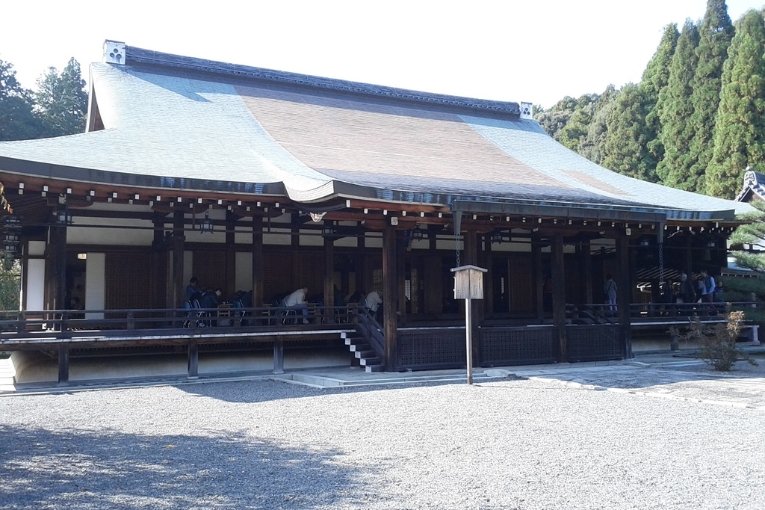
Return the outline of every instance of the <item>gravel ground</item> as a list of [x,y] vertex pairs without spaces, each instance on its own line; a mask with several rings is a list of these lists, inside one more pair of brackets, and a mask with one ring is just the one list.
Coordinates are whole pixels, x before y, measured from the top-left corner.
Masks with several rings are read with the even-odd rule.
[[222,382],[0,397],[0,508],[57,509],[69,508],[234,509],[257,508],[326,509],[765,509],[765,410],[680,399],[673,400],[537,377],[475,384],[434,384],[365,389],[322,390],[273,381]]

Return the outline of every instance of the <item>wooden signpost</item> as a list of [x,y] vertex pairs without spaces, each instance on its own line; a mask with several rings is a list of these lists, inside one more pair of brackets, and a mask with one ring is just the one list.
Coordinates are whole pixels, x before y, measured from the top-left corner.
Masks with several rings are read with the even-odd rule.
[[466,352],[467,380],[468,384],[472,384],[472,368],[473,364],[472,355],[472,334],[471,299],[483,299],[483,274],[488,270],[472,265],[466,265],[450,269],[455,274],[454,285],[454,299],[465,299],[466,342]]

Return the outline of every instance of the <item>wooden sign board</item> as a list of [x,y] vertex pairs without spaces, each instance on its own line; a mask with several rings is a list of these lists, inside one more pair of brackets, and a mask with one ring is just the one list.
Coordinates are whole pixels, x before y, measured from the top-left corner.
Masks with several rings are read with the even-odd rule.
[[454,299],[483,299],[483,273],[487,272],[487,269],[471,265],[466,265],[455,268],[451,268],[451,272],[455,273],[454,284]]

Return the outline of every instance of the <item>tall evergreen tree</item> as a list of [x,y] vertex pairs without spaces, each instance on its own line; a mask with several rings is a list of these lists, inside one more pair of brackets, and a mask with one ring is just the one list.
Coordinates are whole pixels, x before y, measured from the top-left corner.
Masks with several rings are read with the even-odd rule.
[[548,109],[541,112],[535,117],[537,121],[549,135],[559,141],[561,131],[566,125],[571,117],[574,113],[577,107],[577,100],[570,96],[566,96]]
[[698,60],[693,80],[693,93],[691,99],[693,110],[690,122],[694,135],[690,148],[691,163],[686,178],[688,182],[687,190],[705,192],[705,175],[712,156],[712,142],[715,120],[720,100],[722,70],[730,43],[734,34],[734,28],[728,15],[725,0],[708,0],[707,7],[699,32],[699,44],[696,52]]
[[648,181],[655,182],[657,178],[655,173],[656,161],[648,150],[649,135],[645,120],[650,110],[650,101],[643,87],[629,83],[622,88],[606,120],[607,129],[603,151],[603,159],[602,163],[605,167],[626,175]]
[[598,164],[602,164],[605,152],[604,147],[606,142],[607,132],[607,119],[611,116],[611,111],[614,107],[619,91],[611,84],[600,94],[593,113],[592,118],[587,130],[587,134],[580,144],[579,153],[588,159]]
[[676,49],[679,32],[676,24],[672,23],[665,27],[659,46],[648,64],[642,76],[641,85],[648,110],[648,114],[645,119],[646,131],[647,150],[656,162],[660,161],[663,157],[664,149],[659,137],[661,129],[659,111],[659,94],[668,86],[672,58]]
[[83,132],[85,127],[85,118],[87,110],[87,93],[85,89],[85,81],[81,78],[80,64],[72,57],[59,75],[55,67],[51,67],[42,78],[38,80],[38,90],[35,96],[39,115],[45,128],[45,136],[58,136]]
[[665,185],[686,190],[694,190],[695,182],[691,182],[688,178],[692,162],[688,152],[694,133],[689,122],[694,109],[691,102],[692,84],[697,62],[696,49],[699,43],[699,30],[692,21],[686,20],[678,40],[675,52],[671,63],[667,86],[660,91],[657,107],[661,128],[659,139],[664,148],[664,156],[657,166],[657,175]]
[[578,97],[576,108],[566,124],[559,132],[559,136],[558,140],[564,145],[572,150],[579,151],[581,144],[587,133],[588,126],[591,121],[598,99],[598,94],[587,94]]
[[765,20],[760,12],[751,9],[738,22],[723,70],[721,96],[714,134],[714,145],[712,161],[707,172],[706,193],[732,199],[740,189],[744,170],[748,166],[757,167],[761,172],[765,163],[765,56]]
[[32,96],[31,92],[20,85],[16,77],[16,72],[10,63],[0,60],[0,140],[17,140],[34,138],[40,135],[41,124],[34,114]]

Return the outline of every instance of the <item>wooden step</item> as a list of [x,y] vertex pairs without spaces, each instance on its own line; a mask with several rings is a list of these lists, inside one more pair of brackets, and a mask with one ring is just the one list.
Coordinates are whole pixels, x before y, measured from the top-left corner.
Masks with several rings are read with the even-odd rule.
[[355,351],[355,353],[354,354],[356,358],[361,359],[372,359],[377,357],[377,353],[373,350],[367,350],[363,351]]
[[369,357],[367,358],[360,358],[360,364],[363,366],[382,366],[382,360],[378,357]]

